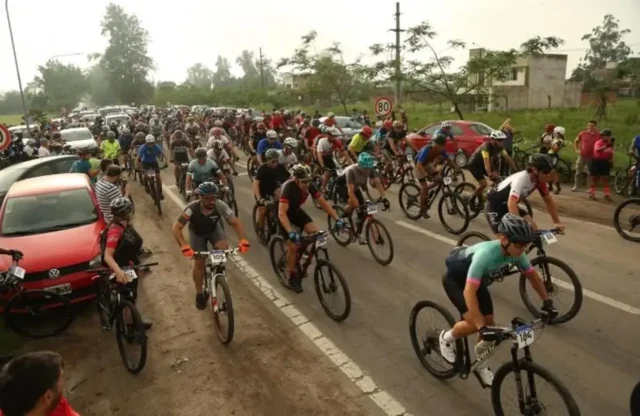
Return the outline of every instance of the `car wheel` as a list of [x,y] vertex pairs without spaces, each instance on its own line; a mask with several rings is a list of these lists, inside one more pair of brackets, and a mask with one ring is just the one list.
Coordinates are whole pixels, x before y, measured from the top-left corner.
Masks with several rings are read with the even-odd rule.
[[462,168],[466,166],[467,164],[468,158],[466,154],[462,151],[460,151],[455,155],[454,160],[457,166]]

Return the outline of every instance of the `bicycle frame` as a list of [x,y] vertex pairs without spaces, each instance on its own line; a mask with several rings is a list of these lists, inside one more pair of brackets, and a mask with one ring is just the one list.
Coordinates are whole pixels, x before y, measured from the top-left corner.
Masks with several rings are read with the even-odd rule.
[[[206,258],[205,266],[204,287],[205,292],[210,294],[214,299],[218,299],[215,292],[216,280],[221,276],[226,278],[226,263],[230,255],[238,253],[239,249],[236,248],[232,249],[215,249],[210,251],[194,252],[194,258]],[[214,311],[217,312],[218,305],[215,301]]]
[[[307,276],[307,271],[314,257],[318,255],[318,252],[322,252],[325,259],[329,260],[328,251],[324,246],[319,248],[315,245],[316,241],[324,237],[325,241],[328,239],[328,234],[322,231],[315,234],[303,237],[300,243],[297,244],[296,258],[296,262],[298,273],[301,278]],[[305,261],[301,265],[302,255],[306,255]],[[310,250],[307,249],[311,246]]]

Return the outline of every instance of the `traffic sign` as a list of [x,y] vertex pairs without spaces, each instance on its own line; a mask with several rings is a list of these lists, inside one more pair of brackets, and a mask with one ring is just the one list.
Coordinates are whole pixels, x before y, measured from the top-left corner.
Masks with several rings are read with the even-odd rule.
[[393,105],[392,100],[388,97],[376,97],[374,107],[376,115],[381,116],[386,116],[391,113],[393,109]]
[[4,151],[5,150],[10,146],[11,142],[11,134],[9,130],[5,126],[0,124],[0,151]]

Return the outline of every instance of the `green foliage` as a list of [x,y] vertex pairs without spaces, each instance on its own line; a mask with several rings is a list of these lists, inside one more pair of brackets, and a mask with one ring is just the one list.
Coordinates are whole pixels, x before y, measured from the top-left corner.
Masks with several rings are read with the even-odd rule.
[[43,108],[55,109],[59,111],[63,108],[71,109],[78,103],[83,95],[86,91],[88,85],[87,80],[81,69],[73,65],[66,65],[57,60],[49,60],[43,65],[38,67],[39,74],[36,76],[33,83],[40,91],[39,95],[40,99],[38,107]]
[[187,77],[186,84],[190,84],[190,85],[200,89],[210,89],[212,86],[214,73],[207,67],[201,63],[196,63],[187,69]]
[[116,98],[112,89],[111,89],[107,80],[107,74],[104,68],[98,62],[89,70],[87,75],[88,83],[88,90],[90,93],[91,101],[98,106],[105,106],[116,102]]

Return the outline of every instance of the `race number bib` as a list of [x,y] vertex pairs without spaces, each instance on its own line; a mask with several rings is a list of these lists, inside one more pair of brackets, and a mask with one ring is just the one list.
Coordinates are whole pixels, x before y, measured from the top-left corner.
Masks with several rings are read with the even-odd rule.
[[317,238],[315,244],[317,248],[325,246],[327,243],[328,236],[325,233]]
[[24,279],[26,270],[18,266],[16,266],[12,268],[11,273],[11,274],[17,278],[22,279]]
[[226,263],[226,255],[224,251],[220,250],[215,250],[210,253],[210,259],[212,264],[214,265],[218,265]]
[[373,203],[371,203],[367,205],[367,214],[369,215],[376,214],[378,211],[377,205]]
[[125,270],[124,272],[126,278],[129,283],[133,282],[136,278],[137,280],[137,275],[135,271],[136,270],[130,269],[129,270]]
[[556,237],[553,233],[549,232],[548,232],[541,235],[543,241],[547,244],[552,244],[557,242],[557,238]]
[[449,176],[443,178],[443,181],[445,185],[449,185],[453,182],[452,181],[451,177],[447,177]]
[[525,326],[520,326],[516,331],[517,340],[519,348],[521,349],[531,345],[535,339],[533,330],[531,326]]

